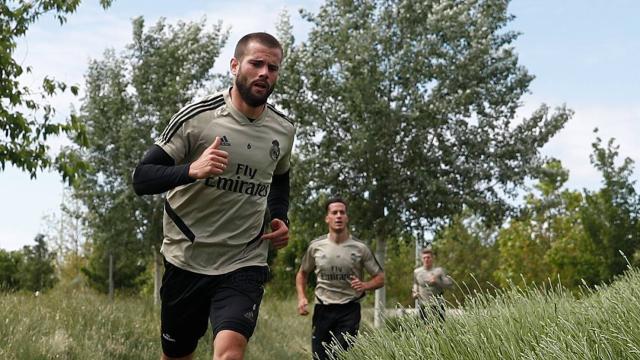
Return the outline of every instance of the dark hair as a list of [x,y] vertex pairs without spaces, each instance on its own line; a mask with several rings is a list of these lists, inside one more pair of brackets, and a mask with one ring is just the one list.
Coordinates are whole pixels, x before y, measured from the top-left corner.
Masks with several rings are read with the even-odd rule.
[[340,203],[344,204],[346,210],[348,209],[348,205],[346,201],[340,197],[333,197],[326,201],[325,208],[325,209],[328,214],[329,207],[331,204],[336,203]]
[[255,41],[269,48],[275,48],[279,49],[282,55],[284,54],[282,46],[278,40],[273,36],[265,32],[254,32],[256,33],[251,33],[244,36],[239,40],[235,48],[234,57],[239,60],[244,56],[246,48],[250,42]]

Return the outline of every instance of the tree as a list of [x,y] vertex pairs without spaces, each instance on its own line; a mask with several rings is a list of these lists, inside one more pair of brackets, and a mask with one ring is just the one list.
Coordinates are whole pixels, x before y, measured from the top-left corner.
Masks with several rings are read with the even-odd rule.
[[499,267],[494,274],[502,286],[506,286],[510,283],[521,285],[532,283],[541,284],[551,281],[558,281],[571,288],[577,288],[585,281],[592,282],[599,266],[594,254],[593,245],[586,235],[581,216],[581,209],[585,202],[580,192],[561,189],[568,179],[569,173],[558,160],[551,160],[537,173],[538,183],[534,186],[535,190],[525,196],[526,201],[519,214],[510,221],[508,226],[499,231],[497,239],[499,254]]
[[6,291],[17,290],[19,287],[18,270],[18,266],[21,261],[22,257],[20,252],[16,251],[7,251],[3,249],[0,249],[0,291]]
[[[302,13],[313,26],[307,41],[293,48],[283,73],[291,74],[281,84],[281,106],[292,114],[298,124],[296,148],[302,161],[294,171],[294,181],[307,184],[306,194],[293,203],[292,212],[305,213],[324,194],[343,194],[349,199],[352,222],[365,239],[374,239],[378,258],[385,259],[386,239],[396,239],[407,233],[418,237],[444,224],[466,207],[497,223],[510,208],[505,198],[515,195],[516,190],[544,161],[538,150],[565,124],[572,112],[562,106],[552,114],[544,104],[528,118],[515,123],[514,116],[533,77],[520,65],[512,44],[519,34],[503,29],[512,17],[507,14],[508,0],[443,1],[370,0],[346,1],[328,0],[320,9],[318,14]],[[385,293],[377,290],[377,307],[381,308]]]
[[57,280],[55,276],[55,253],[50,252],[45,241],[44,235],[38,234],[34,239],[36,243],[34,246],[24,246],[22,250],[22,258],[18,265],[18,273],[17,277],[21,288],[32,291],[42,291],[51,288]]
[[53,212],[44,216],[43,219],[46,228],[44,235],[48,238],[52,249],[57,253],[59,262],[68,253],[80,254],[85,238],[85,231],[82,221],[84,210],[78,199],[73,197],[73,188],[64,186],[60,204],[59,212]]
[[223,31],[221,22],[207,30],[205,21],[167,25],[163,19],[146,30],[142,18],[133,19],[133,41],[120,56],[113,50],[106,51],[102,60],[91,61],[86,78],[87,94],[83,101],[79,117],[87,126],[87,147],[75,151],[76,155],[90,165],[87,175],[74,185],[75,194],[87,208],[86,220],[92,252],[89,265],[84,271],[96,286],[104,288],[107,274],[109,253],[115,255],[116,287],[137,287],[137,280],[150,258],[161,265],[158,251],[162,238],[163,199],[161,195],[141,197],[135,195],[131,186],[131,173],[145,152],[152,144],[152,139],[161,133],[173,114],[187,103],[213,79],[212,67],[228,37],[228,31]]
[[[55,110],[47,101],[51,96],[69,89],[75,96],[79,89],[75,86],[69,87],[64,83],[48,77],[43,78],[42,89],[35,91],[20,83],[19,76],[31,72],[31,66],[24,67],[13,58],[17,39],[25,35],[30,25],[46,14],[53,14],[62,25],[66,20],[66,15],[75,12],[81,0],[64,1],[60,0],[34,0],[36,1],[4,2],[0,5],[0,29],[2,33],[0,51],[0,99],[0,128],[4,135],[0,140],[0,164],[3,170],[7,162],[25,171],[29,172],[32,178],[36,176],[37,171],[48,167],[55,163],[63,178],[71,180],[75,177],[77,168],[82,166],[75,159],[62,154],[53,161],[48,153],[49,148],[46,141],[49,136],[64,133],[75,136],[83,132],[82,124],[73,115],[63,123],[53,122]],[[109,7],[113,0],[99,0],[103,8]]]
[[601,263],[599,281],[610,281],[613,276],[621,274],[628,266],[626,257],[631,258],[640,246],[640,234],[639,230],[640,214],[640,198],[634,187],[635,182],[631,180],[634,161],[626,157],[618,167],[616,161],[619,155],[619,146],[615,145],[614,139],[610,139],[605,148],[598,136],[592,145],[593,152],[590,156],[591,162],[601,173],[603,178],[603,187],[595,192],[585,190],[585,205],[581,210],[582,220],[586,231],[594,246],[596,255]]
[[387,299],[391,305],[411,306],[415,304],[411,294],[411,285],[413,281],[413,273],[416,266],[415,261],[412,261],[415,254],[415,242],[413,238],[406,238],[404,239],[398,239],[389,243],[384,269],[385,273],[385,283]]
[[492,291],[496,286],[496,280],[494,274],[498,266],[499,257],[496,240],[496,229],[485,226],[480,219],[464,213],[455,216],[450,224],[437,233],[434,239],[434,249],[436,253],[436,264],[445,268],[448,275],[452,277],[456,285],[445,292],[445,298],[454,305],[464,303],[466,297],[481,292]]
[[62,193],[59,212],[46,215],[43,219],[45,223],[45,228],[44,233],[52,250],[56,253],[56,272],[61,285],[79,285],[83,284],[82,273],[81,269],[86,266],[87,258],[85,251],[86,230],[84,226],[83,218],[85,211],[81,203],[77,198],[73,196],[73,188],[65,186]]

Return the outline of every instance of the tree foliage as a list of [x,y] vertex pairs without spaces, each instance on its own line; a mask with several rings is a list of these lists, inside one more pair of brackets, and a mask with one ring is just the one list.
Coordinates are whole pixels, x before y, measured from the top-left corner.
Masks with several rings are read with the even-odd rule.
[[67,255],[71,253],[80,257],[85,239],[85,232],[83,221],[84,209],[78,199],[73,196],[73,189],[70,187],[63,188],[60,206],[57,212],[52,212],[46,215],[42,219],[46,229],[44,233],[52,250],[56,252],[57,256],[57,263],[60,264]]
[[56,275],[55,266],[56,253],[50,251],[43,234],[38,234],[34,240],[36,245],[25,245],[21,250],[11,251],[0,250],[0,290],[10,290],[46,291],[51,288],[56,284],[58,279]]
[[[565,254],[575,255],[570,249],[582,243],[584,232],[579,213],[582,203],[582,196],[578,191],[560,190],[568,179],[568,171],[556,160],[552,160],[538,173],[538,183],[534,186],[537,191],[527,194],[520,214],[509,222],[508,227],[500,230],[497,239],[500,256],[500,263],[496,276],[500,284],[505,286],[510,282],[520,284],[524,282],[541,284],[550,279],[554,281],[561,267],[566,271],[575,270],[575,266],[569,266]],[[587,274],[564,274],[569,278],[561,278],[562,282],[575,284],[581,280],[575,277]],[[586,260],[583,254],[581,261]],[[552,255],[554,261],[548,258]]]
[[55,253],[49,251],[44,235],[38,234],[34,240],[36,244],[32,246],[24,246],[22,250],[22,258],[18,265],[18,277],[20,288],[32,291],[41,291],[49,289],[56,283],[57,279],[55,272]]
[[407,238],[390,241],[387,251],[387,255],[384,268],[385,274],[385,284],[387,301],[390,307],[394,307],[398,305],[411,307],[414,303],[411,292],[411,288],[413,281],[413,272],[416,267],[415,254],[415,243],[412,238],[406,237]]
[[[518,34],[503,29],[509,20],[506,1],[489,0],[460,2],[364,1],[347,2],[328,1],[316,15],[304,14],[313,25],[307,41],[293,50],[289,73],[294,73],[283,87],[287,95],[283,105],[298,119],[298,149],[302,162],[297,180],[308,184],[304,198],[313,203],[321,193],[346,193],[351,201],[350,211],[359,228],[381,236],[413,230],[421,231],[427,227],[447,220],[467,206],[492,218],[500,218],[507,207],[502,195],[509,195],[542,163],[539,150],[563,125],[572,113],[563,107],[552,115],[544,104],[529,118],[516,123],[514,117],[521,97],[527,90],[532,77],[520,64],[511,45]],[[308,203],[303,201],[296,204],[296,211],[305,211]]]
[[[35,177],[37,172],[54,164],[66,180],[75,178],[76,170],[83,167],[76,159],[62,154],[53,161],[48,152],[49,148],[46,141],[49,136],[65,133],[74,136],[81,136],[83,130],[82,125],[74,115],[65,122],[61,123],[54,121],[55,110],[47,101],[57,93],[69,90],[76,96],[79,89],[49,77],[44,78],[40,89],[33,89],[20,83],[20,76],[32,71],[31,66],[24,66],[14,58],[18,38],[25,36],[29,27],[45,14],[52,14],[62,25],[66,20],[66,15],[74,12],[80,4],[80,0],[65,1],[61,0],[37,0],[33,1],[3,1],[0,5],[0,29],[1,35],[0,58],[0,117],[0,164],[3,170],[8,163],[30,173],[31,177]],[[109,7],[113,0],[99,0],[103,8]]]
[[419,237],[448,222],[465,208],[498,224],[510,208],[507,200],[545,161],[538,151],[565,123],[573,112],[561,106],[553,114],[544,104],[528,118],[516,122],[514,117],[533,77],[520,63],[512,45],[518,34],[504,29],[511,18],[507,12],[508,0],[438,1],[367,0],[348,2],[330,0],[323,4],[317,14],[302,13],[312,25],[307,41],[293,47],[283,73],[289,74],[279,86],[283,96],[279,103],[296,118],[298,126],[297,149],[300,159],[294,172],[294,182],[303,184],[292,205],[294,215],[306,219],[326,194],[341,194],[350,201],[349,213],[356,233],[366,240],[374,240],[377,254],[383,261],[387,239],[398,239],[407,234]]
[[20,286],[18,276],[18,267],[22,257],[20,252],[14,251],[7,251],[3,249],[0,249],[0,291],[6,291],[17,290]]
[[136,287],[138,283],[136,279],[145,268],[150,255],[158,250],[162,237],[162,195],[137,197],[131,186],[131,174],[137,163],[176,112],[187,103],[213,79],[212,67],[228,37],[228,31],[223,31],[221,22],[208,29],[205,21],[167,25],[163,18],[153,26],[145,29],[143,18],[135,18],[133,22],[133,40],[121,54],[107,49],[103,59],[91,61],[86,78],[86,93],[79,116],[87,128],[87,146],[71,152],[90,165],[86,175],[75,184],[75,194],[87,208],[86,222],[92,251],[89,266],[84,270],[93,284],[104,289],[107,271],[109,253],[115,257],[116,286]]
[[621,274],[629,265],[628,261],[640,247],[640,197],[634,188],[635,182],[631,180],[634,162],[629,158],[624,158],[621,165],[616,164],[619,154],[619,146],[615,145],[614,139],[610,139],[605,147],[598,136],[592,145],[593,151],[590,157],[592,165],[602,174],[603,187],[598,191],[585,191],[585,206],[582,212],[582,216],[586,232],[593,243],[595,254],[602,264],[600,268],[600,281],[609,281],[615,275]]
[[[592,165],[602,173],[603,187],[595,191],[583,190],[583,192],[561,189],[568,178],[568,173],[557,160],[550,161],[538,172],[536,188],[527,195],[518,215],[514,217],[498,231],[496,238],[496,252],[493,256],[498,265],[493,274],[499,287],[511,284],[522,285],[534,283],[539,284],[559,281],[568,288],[576,289],[584,285],[591,286],[609,282],[622,273],[631,265],[638,265],[635,261],[640,249],[639,214],[639,197],[635,189],[635,182],[631,180],[633,161],[627,157],[618,165],[619,149],[612,138],[604,147],[600,137],[593,142]],[[449,256],[460,257],[465,250],[448,247]],[[457,266],[465,272],[470,268],[469,261],[461,258]],[[475,248],[469,247],[473,254],[479,253]]]
[[445,292],[445,298],[452,304],[464,303],[466,297],[474,295],[479,292],[493,291],[497,283],[494,274],[498,267],[500,258],[497,244],[495,240],[495,228],[485,226],[479,218],[464,213],[454,217],[452,222],[436,234],[434,239],[435,261],[437,265],[446,269],[447,273],[454,281],[455,286]]

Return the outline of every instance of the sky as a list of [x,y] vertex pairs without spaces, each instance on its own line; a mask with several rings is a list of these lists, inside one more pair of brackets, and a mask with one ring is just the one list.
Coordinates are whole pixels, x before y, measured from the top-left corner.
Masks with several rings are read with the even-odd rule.
[[[598,136],[605,140],[615,138],[621,157],[628,157],[636,162],[633,179],[639,180],[640,142],[636,139],[640,133],[640,63],[640,23],[636,20],[640,9],[640,1],[632,0],[512,0],[508,11],[516,17],[507,28],[522,33],[514,43],[520,62],[535,78],[530,87],[530,93],[524,96],[518,117],[527,117],[544,102],[552,108],[565,104],[576,113],[565,126],[542,150],[543,155],[558,158],[571,173],[565,188],[576,190],[597,190],[601,185],[601,177],[590,163],[591,143],[595,140],[594,127],[599,129]],[[275,23],[283,9],[290,14],[296,41],[304,40],[311,26],[297,14],[300,7],[315,13],[321,5],[321,0],[283,0],[267,1],[141,0],[132,1],[116,0],[107,11],[99,7],[97,0],[85,0],[76,13],[68,16],[68,22],[62,26],[50,17],[45,16],[31,26],[26,36],[20,40],[15,56],[22,65],[32,66],[34,73],[23,79],[25,85],[36,87],[46,73],[70,84],[82,84],[89,60],[101,58],[105,49],[121,50],[131,39],[131,19],[142,15],[147,25],[153,24],[162,16],[170,23],[201,20],[204,16],[211,25],[220,20],[225,28],[230,27],[230,37],[213,69],[218,72],[226,71],[235,44],[242,35],[255,31],[275,32]],[[59,216],[64,186],[59,175],[51,172],[39,173],[36,179],[10,166],[0,173],[0,197],[5,205],[0,208],[0,248],[12,251],[31,244],[39,232],[46,233],[51,224],[47,217]],[[79,108],[79,99],[65,94],[52,100],[60,116],[68,115],[72,107]],[[50,143],[54,148],[64,143],[65,139],[55,139]]]

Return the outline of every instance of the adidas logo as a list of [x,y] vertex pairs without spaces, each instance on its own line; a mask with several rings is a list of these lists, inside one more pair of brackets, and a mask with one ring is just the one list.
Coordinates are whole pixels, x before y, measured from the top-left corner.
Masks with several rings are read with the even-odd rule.
[[253,322],[254,320],[254,316],[253,311],[251,311],[246,313],[245,312],[244,317],[245,317],[249,320]]
[[225,134],[224,136],[222,136],[221,140],[221,144],[219,145],[224,146],[231,146],[231,144]]

